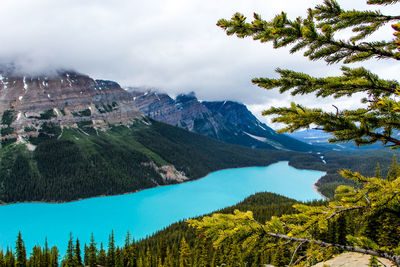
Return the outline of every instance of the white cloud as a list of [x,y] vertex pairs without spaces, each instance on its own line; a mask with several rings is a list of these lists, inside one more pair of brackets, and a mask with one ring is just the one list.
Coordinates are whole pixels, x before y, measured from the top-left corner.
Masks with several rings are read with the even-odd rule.
[[[201,99],[210,100],[232,99],[257,107],[275,105],[284,105],[293,100],[312,105],[317,103],[328,108],[333,100],[316,101],[310,96],[293,98],[287,95],[280,95],[276,90],[266,91],[251,84],[251,77],[277,77],[273,70],[278,67],[287,68],[322,76],[339,74],[339,66],[328,66],[323,62],[311,62],[302,57],[301,53],[290,55],[287,49],[273,50],[270,44],[261,44],[250,39],[240,39],[227,35],[215,25],[219,18],[230,18],[234,12],[240,11],[250,18],[253,12],[259,13],[265,18],[270,18],[284,9],[291,17],[304,16],[307,8],[319,4],[323,0],[284,0],[276,1],[254,0],[190,0],[150,0],[146,1],[130,0],[2,0],[0,15],[1,35],[0,61],[16,61],[25,71],[36,72],[57,68],[72,68],[96,78],[115,80],[125,86],[151,86],[160,88],[173,95],[183,92],[195,91]],[[384,61],[370,63],[368,67],[387,78],[395,79],[398,72],[394,62]],[[342,1],[344,8],[367,8],[363,1]],[[354,105],[354,100],[342,99],[341,107]],[[399,9],[391,7],[383,8],[390,13],[398,13]],[[391,36],[391,31],[385,31],[384,36]]]

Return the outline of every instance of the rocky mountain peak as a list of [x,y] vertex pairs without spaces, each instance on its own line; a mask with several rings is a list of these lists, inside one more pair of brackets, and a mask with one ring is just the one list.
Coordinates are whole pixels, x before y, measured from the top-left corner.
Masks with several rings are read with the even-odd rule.
[[180,94],[176,97],[175,101],[179,103],[196,102],[198,102],[197,98],[194,92],[191,92],[187,94]]
[[213,112],[219,113],[223,115],[228,121],[234,125],[238,126],[259,125],[260,123],[258,119],[252,114],[244,104],[233,101],[216,101],[212,102],[204,101],[201,103]]
[[183,128],[194,132],[212,137],[228,143],[237,144],[257,148],[280,149],[284,149],[306,151],[311,151],[313,147],[285,135],[279,135],[272,129],[265,124],[259,121],[247,108],[244,104],[232,101],[215,101],[211,102],[207,101],[201,102],[197,99],[194,93],[184,94],[180,94],[174,99],[165,94],[161,94],[151,90],[141,91],[131,90],[131,93],[139,110],[155,120]]
[[133,101],[131,95],[120,87],[118,83],[102,80],[95,80],[86,75],[71,71],[58,71],[51,75],[45,75],[27,76],[14,74],[3,70],[0,74],[0,114],[2,114],[2,138],[15,138],[19,136],[26,136],[37,135],[44,123],[52,123],[58,127],[69,126],[75,126],[79,123],[85,121],[94,127],[105,127],[109,123],[125,123],[132,118],[142,115],[132,103]]

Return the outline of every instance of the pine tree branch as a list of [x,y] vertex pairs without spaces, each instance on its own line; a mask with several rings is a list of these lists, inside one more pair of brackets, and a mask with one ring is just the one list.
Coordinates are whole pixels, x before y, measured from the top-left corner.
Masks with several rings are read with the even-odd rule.
[[297,242],[310,243],[314,243],[320,246],[327,247],[334,247],[339,249],[339,250],[352,252],[356,252],[369,255],[374,256],[385,258],[393,262],[398,266],[400,266],[400,256],[388,252],[371,250],[352,246],[344,245],[329,243],[322,241],[302,238],[292,237],[285,235],[273,233],[266,233],[270,236]]
[[305,242],[301,242],[296,248],[292,255],[291,260],[289,264],[289,266],[292,266],[292,264],[294,260],[295,256],[297,253],[297,252],[300,248]]
[[280,88],[280,92],[285,92],[291,90],[291,95],[306,94],[316,91],[316,95],[323,97],[332,96],[336,98],[347,95],[351,95],[357,92],[364,92],[374,97],[375,98],[381,96],[389,96],[396,93],[396,89],[400,84],[396,81],[380,79],[377,75],[372,73],[364,68],[354,68],[342,67],[343,76],[319,78],[302,73],[284,69],[277,69],[276,71],[281,77],[277,79],[263,78],[256,78],[251,81],[258,86],[268,89]]
[[358,206],[354,207],[351,207],[340,210],[336,212],[335,212],[326,219],[329,220],[335,216],[344,212],[353,210],[358,209],[362,209],[366,207],[364,206]]
[[[341,48],[346,49],[347,52],[350,53],[346,58],[350,58],[350,55],[356,51],[361,52],[371,52],[375,56],[381,59],[387,58],[391,58],[396,60],[400,60],[400,55],[397,55],[391,52],[386,50],[378,49],[371,44],[367,43],[369,42],[364,42],[357,45],[353,45],[347,42],[345,42],[341,40],[337,41],[333,40],[330,40],[325,43]],[[336,60],[331,62],[328,61],[328,63],[336,63],[337,61]],[[349,61],[345,60],[345,63],[351,63],[351,61]]]
[[333,133],[334,137],[328,140],[332,143],[354,141],[356,145],[363,145],[372,144],[378,142],[385,144],[389,142],[393,143],[396,147],[400,146],[400,140],[390,135],[394,129],[400,129],[400,127],[398,115],[391,114],[386,112],[372,111],[367,109],[349,110],[345,110],[337,114],[323,111],[319,109],[309,109],[299,105],[292,103],[290,107],[278,108],[273,107],[268,110],[263,111],[262,115],[273,115],[277,116],[272,119],[273,122],[283,123],[287,126],[277,132],[292,132],[299,129],[308,128],[313,124],[322,128],[326,132]]
[[399,0],[368,0],[367,3],[373,5],[371,4],[380,5],[387,5],[394,4],[399,2]]
[[400,140],[398,139],[396,139],[390,136],[383,135],[379,133],[371,132],[367,132],[366,135],[374,138],[382,140],[383,139],[396,145],[400,145]]
[[[376,57],[380,59],[387,58],[400,60],[400,53],[397,52],[396,40],[388,42],[384,41],[370,43],[366,42],[356,44],[355,42],[364,38],[374,32],[383,25],[390,21],[395,20],[399,16],[385,16],[378,13],[367,11],[356,14],[352,11],[336,14],[334,19],[330,18],[326,23],[324,15],[320,15],[322,19],[315,18],[314,15],[315,10],[309,10],[309,15],[307,19],[298,18],[293,21],[289,20],[284,12],[270,21],[262,20],[258,14],[254,14],[254,20],[250,23],[246,23],[246,17],[241,14],[237,13],[230,20],[222,19],[218,21],[217,25],[224,29],[229,36],[235,34],[240,38],[251,37],[262,42],[273,42],[274,48],[278,48],[293,45],[291,52],[296,52],[307,47],[309,49],[303,54],[311,60],[324,58],[329,64],[336,63],[342,60],[347,64],[353,62],[368,59],[372,57]],[[357,36],[350,38],[350,41],[336,40],[333,37],[335,30],[356,26],[359,28],[354,28],[354,32],[360,32]],[[343,21],[343,17],[347,18],[347,22],[335,26],[336,21]],[[315,19],[323,21],[319,24],[315,25]],[[364,15],[362,19],[357,19],[361,14]],[[370,22],[369,26],[363,25]]]

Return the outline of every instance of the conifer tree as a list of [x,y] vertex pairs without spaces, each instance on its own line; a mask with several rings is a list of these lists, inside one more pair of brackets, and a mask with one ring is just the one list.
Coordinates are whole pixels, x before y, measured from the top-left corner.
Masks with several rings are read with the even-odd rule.
[[67,252],[66,253],[65,258],[62,262],[62,266],[68,267],[72,267],[76,266],[75,261],[75,251],[73,239],[72,233],[70,233],[70,238],[68,242]]
[[118,267],[123,267],[124,265],[124,254],[122,250],[123,249],[121,249],[117,246],[115,250],[115,266]]
[[133,238],[131,239],[129,231],[128,232],[125,241],[125,245],[123,249],[124,257],[124,266],[131,267],[135,266],[136,262],[136,253],[135,242]]
[[174,242],[172,243],[171,252],[171,258],[172,266],[178,266],[179,262],[179,255],[178,242]]
[[128,231],[126,236],[125,243],[124,247],[122,251],[123,257],[123,266],[125,266],[130,267],[135,265],[136,259],[134,243],[134,240],[131,240],[131,237],[129,231]]
[[389,166],[389,170],[387,175],[387,179],[391,181],[394,180],[400,176],[400,167],[398,163],[397,164],[397,159],[396,155],[393,155],[393,160],[392,165]]
[[374,173],[374,177],[378,178],[382,178],[382,175],[380,165],[378,162]]
[[142,266],[151,266],[152,259],[152,255],[150,249],[150,247],[147,247],[146,250],[146,254],[144,256],[144,260],[140,262],[144,265]]
[[143,258],[141,255],[138,259],[137,266],[139,267],[143,267],[144,265]]
[[28,260],[28,265],[34,267],[38,267],[42,266],[41,264],[42,256],[42,252],[40,246],[34,246],[32,250],[30,258]]
[[74,255],[74,262],[76,265],[77,266],[83,266],[82,262],[81,253],[80,244],[79,239],[76,239]]
[[157,267],[163,267],[162,260],[161,258],[158,258],[157,265]]
[[89,249],[87,245],[86,244],[85,242],[84,249],[84,262],[85,266],[89,265]]
[[197,262],[196,266],[203,267],[207,266],[208,264],[208,251],[206,241],[207,240],[203,237],[201,237],[199,238],[198,239],[199,244],[198,249]]
[[130,232],[128,231],[125,239],[125,243],[124,248],[127,249],[131,246],[131,241]]
[[114,232],[112,231],[110,236],[109,238],[108,251],[106,261],[106,266],[109,267],[114,267],[116,262],[115,247]]
[[[97,251],[96,244],[95,242],[93,232],[91,235],[90,244],[88,248],[88,263],[87,263],[90,267],[94,267],[97,266]],[[101,248],[102,250],[102,247]],[[105,265],[105,262],[104,263]]]
[[19,232],[18,235],[16,245],[16,259],[15,266],[18,267],[25,267],[27,264],[27,256],[24,242],[22,239],[21,232]]
[[[299,213],[278,218],[274,217],[264,225],[254,220],[252,212],[243,212],[237,211],[233,214],[215,214],[211,217],[206,217],[199,221],[189,219],[189,224],[199,229],[218,246],[230,239],[240,240],[245,248],[263,240],[265,244],[275,243],[276,238],[292,242],[293,250],[293,258],[301,246],[303,255],[290,264],[301,266],[325,259],[338,251],[352,251],[385,258],[400,266],[400,231],[400,224],[392,220],[400,217],[400,171],[395,156],[386,180],[379,177],[365,177],[359,173],[346,170],[340,171],[343,177],[354,182],[356,186],[339,186],[336,190],[335,199],[322,206],[310,206],[299,204],[294,206]],[[363,105],[355,110],[342,110],[335,106],[334,113],[293,103],[288,107],[271,107],[262,114],[275,116],[272,121],[287,125],[279,132],[291,132],[316,126],[317,129],[334,134],[329,142],[345,142],[352,141],[357,145],[366,145],[380,142],[395,149],[400,147],[400,141],[393,131],[400,130],[400,85],[398,81],[383,79],[363,67],[341,66],[342,76],[317,77],[287,69],[277,69],[278,78],[254,78],[253,83],[268,90],[278,88],[281,93],[289,92],[293,95],[314,94],[318,97],[329,97],[339,98],[359,93],[364,93]],[[241,38],[249,37],[262,42],[272,42],[274,48],[289,47],[291,54],[305,49],[304,56],[312,60],[325,60],[328,64],[341,63],[348,64],[373,59],[400,60],[400,16],[383,14],[379,11],[344,10],[336,0],[324,0],[323,4],[310,9],[306,18],[290,19],[284,12],[276,16],[271,20],[263,20],[259,14],[254,14],[254,19],[249,23],[244,15],[237,13],[229,20],[222,19],[216,24],[224,29],[228,35],[235,35]],[[394,38],[370,41],[365,39],[388,23],[392,26]],[[331,243],[320,238],[329,236],[329,222],[336,220],[335,241]],[[369,5],[389,5],[398,4],[400,0],[366,0]],[[338,37],[338,33],[344,30],[350,30],[354,33],[347,39]],[[351,217],[352,233],[346,225],[346,216]],[[371,232],[374,226],[380,235]]]
[[10,267],[12,267],[16,266],[15,257],[13,252],[8,247],[4,258],[5,266]]
[[98,264],[102,266],[105,266],[106,264],[106,253],[103,247],[103,243],[101,243],[100,246],[100,250],[98,254],[97,261]]
[[59,252],[57,248],[57,247],[53,246],[50,252],[50,262],[49,266],[52,267],[58,267],[58,262]]
[[50,266],[50,259],[51,255],[50,250],[48,246],[47,238],[45,238],[45,245],[43,249],[42,256],[43,254],[43,258],[42,262],[43,261],[41,266]]
[[186,241],[184,237],[181,240],[180,244],[179,253],[179,267],[183,267],[190,266],[190,248]]
[[172,257],[171,253],[172,254],[169,248],[170,247],[167,247],[166,254],[164,261],[164,262],[163,266],[168,267],[173,267],[173,261]]
[[0,253],[0,266],[5,266],[5,262],[3,250],[1,250]]

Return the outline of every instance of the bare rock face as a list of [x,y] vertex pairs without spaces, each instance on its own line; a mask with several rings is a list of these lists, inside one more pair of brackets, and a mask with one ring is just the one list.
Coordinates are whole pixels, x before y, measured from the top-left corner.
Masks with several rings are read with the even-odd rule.
[[217,139],[221,139],[225,132],[234,130],[226,126],[225,119],[220,114],[214,113],[200,102],[199,102],[194,93],[178,95],[175,100],[166,94],[159,93],[155,91],[147,91],[143,92],[139,90],[131,88],[126,89],[133,95],[134,102],[138,109],[148,116],[155,120],[160,121],[175,126],[183,128],[187,130],[209,136]]
[[116,83],[111,81],[95,80],[85,75],[69,71],[62,71],[49,76],[24,76],[12,74],[2,71],[0,75],[0,113],[2,117],[1,125],[2,129],[2,138],[14,138],[18,136],[27,136],[36,135],[43,122],[55,124],[61,127],[68,125],[72,126],[85,121],[96,127],[106,127],[107,123],[124,124],[136,117],[143,115],[133,104],[132,97]]
[[[370,266],[369,261],[371,256],[359,253],[351,252],[347,252],[349,253],[343,253],[335,256],[333,259],[313,265],[313,267],[322,267],[326,266],[333,267],[365,267]],[[389,260],[382,258],[378,258],[379,261],[385,265],[383,266],[395,266]]]
[[278,134],[272,129],[265,124],[259,121],[247,108],[244,104],[232,101],[228,101],[200,102],[193,93],[187,94],[182,94],[173,99],[166,94],[159,93],[148,89],[143,90],[136,88],[126,88],[132,94],[136,107],[146,115],[155,120],[159,121],[220,140],[228,143],[246,146],[255,148],[278,149],[305,151],[311,151],[314,147],[284,135]]

